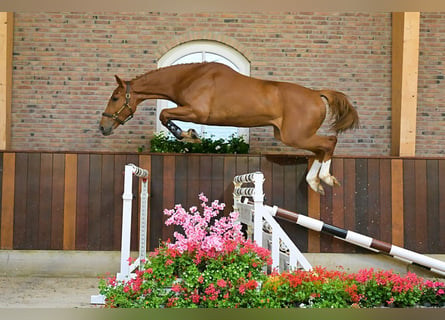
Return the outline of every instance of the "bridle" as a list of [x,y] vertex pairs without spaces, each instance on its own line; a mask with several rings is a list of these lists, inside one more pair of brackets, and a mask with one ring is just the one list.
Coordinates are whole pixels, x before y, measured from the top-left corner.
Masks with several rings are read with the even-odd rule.
[[[129,104],[131,95],[130,94],[130,82],[126,80],[126,92],[125,96],[126,100],[125,102],[119,110],[112,114],[108,113],[102,113],[103,116],[108,117],[119,123],[120,125],[124,125],[125,123],[133,118],[134,112],[131,108]],[[127,108],[130,112],[126,119],[122,120],[118,118],[121,112]]]

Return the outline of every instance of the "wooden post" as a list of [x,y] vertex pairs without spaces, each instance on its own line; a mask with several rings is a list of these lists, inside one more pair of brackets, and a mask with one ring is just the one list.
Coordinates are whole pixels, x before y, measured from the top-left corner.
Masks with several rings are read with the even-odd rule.
[[0,12],[0,150],[4,150],[8,148],[10,143],[11,109],[12,79],[12,59],[13,37],[13,12]]
[[391,154],[395,156],[415,156],[416,132],[417,94],[418,74],[419,38],[420,12],[397,12],[392,14],[392,147]]

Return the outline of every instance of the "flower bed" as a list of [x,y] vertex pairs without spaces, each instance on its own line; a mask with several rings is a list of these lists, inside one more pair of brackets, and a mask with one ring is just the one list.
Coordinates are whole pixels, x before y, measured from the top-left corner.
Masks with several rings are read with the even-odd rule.
[[115,277],[100,280],[100,293],[106,296],[106,307],[133,308],[169,308],[173,307],[192,308],[296,308],[403,307],[425,306],[430,307],[445,307],[445,282],[426,280],[413,273],[402,275],[389,271],[368,269],[353,273],[316,267],[310,271],[297,270],[279,273],[274,271],[267,275],[265,271],[271,263],[270,252],[245,239],[236,220],[238,215],[235,211],[227,217],[215,218],[225,206],[215,201],[208,207],[208,199],[201,193],[203,215],[194,206],[187,212],[178,204],[174,210],[165,210],[165,214],[169,216],[165,224],[181,226],[185,234],[174,232],[175,242],[165,241],[148,257],[143,270],[136,272],[136,277],[128,282],[117,282]]

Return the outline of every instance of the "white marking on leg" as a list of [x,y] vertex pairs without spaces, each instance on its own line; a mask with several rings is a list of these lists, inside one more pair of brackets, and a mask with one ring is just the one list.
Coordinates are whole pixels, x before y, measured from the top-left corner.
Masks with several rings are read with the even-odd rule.
[[332,175],[331,177],[330,171],[331,159],[328,160],[323,162],[319,173],[319,178],[327,184],[327,185],[332,186],[335,184],[335,179]]
[[309,185],[314,191],[319,192],[319,185],[320,185],[318,177],[318,173],[322,165],[320,161],[316,159],[313,163],[309,170],[309,171],[306,177],[306,181],[307,181]]

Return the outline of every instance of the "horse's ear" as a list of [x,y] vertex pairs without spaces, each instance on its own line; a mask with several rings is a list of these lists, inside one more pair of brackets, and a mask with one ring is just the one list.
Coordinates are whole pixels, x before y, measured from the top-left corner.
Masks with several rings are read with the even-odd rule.
[[115,76],[116,81],[119,86],[124,87],[123,81],[116,75]]

